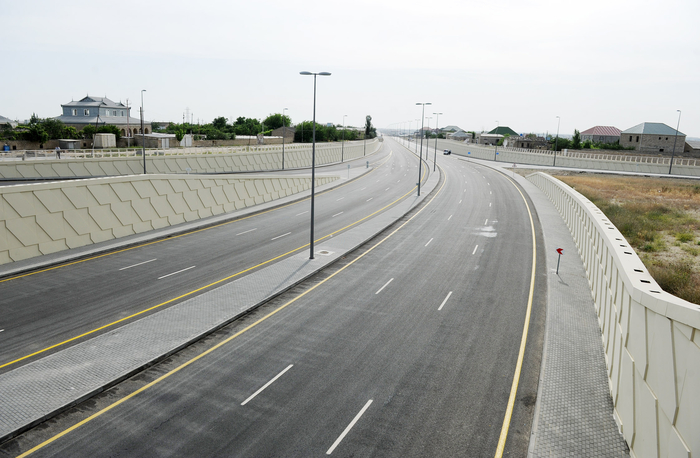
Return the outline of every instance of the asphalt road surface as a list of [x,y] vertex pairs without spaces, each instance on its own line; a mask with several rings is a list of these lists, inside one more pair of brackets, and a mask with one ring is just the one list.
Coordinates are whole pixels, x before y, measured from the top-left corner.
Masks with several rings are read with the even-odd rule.
[[[47,440],[32,456],[401,456],[498,456],[499,439],[506,419],[505,456],[525,456],[538,375],[544,317],[543,262],[532,271],[541,242],[535,212],[508,177],[459,158],[440,157],[444,180],[425,204],[354,254],[237,322],[77,408],[3,445],[0,451],[11,457]],[[383,149],[394,151],[389,162],[352,186],[353,192],[329,193],[330,199],[351,199],[356,207],[383,197],[387,187],[417,173],[415,159],[389,138]],[[187,249],[187,237],[168,242],[163,255],[178,259],[177,252],[188,250],[181,264],[172,263],[141,281],[142,271],[114,288],[127,294],[125,285],[157,283],[156,278],[167,271],[200,262],[190,258],[203,249],[202,259],[217,256],[222,238],[234,236],[205,235]],[[252,257],[269,245],[274,234],[296,231],[293,209],[277,221],[250,251]],[[123,260],[107,259],[92,271],[109,268],[112,276],[120,267],[155,256],[144,247]],[[120,307],[104,307],[101,303],[118,301],[113,290],[96,298],[94,308],[105,314]],[[262,224],[249,221],[234,230],[263,230]],[[525,324],[530,325],[527,344],[519,360]],[[509,404],[514,378],[518,389],[511,412]],[[94,272],[96,283],[109,284],[103,273]],[[212,277],[183,272],[204,283]],[[326,210],[318,220],[331,218],[336,210]],[[80,421],[79,426],[60,437],[55,436]],[[149,300],[158,301],[163,293],[152,292]],[[520,361],[523,372],[515,375]]]

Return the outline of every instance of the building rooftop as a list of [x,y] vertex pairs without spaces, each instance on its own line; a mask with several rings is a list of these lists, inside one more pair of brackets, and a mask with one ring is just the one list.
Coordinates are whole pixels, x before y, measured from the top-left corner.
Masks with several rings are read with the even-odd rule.
[[89,95],[78,101],[72,101],[66,104],[61,105],[64,107],[75,106],[85,107],[83,106],[94,106],[116,108],[126,108],[126,106],[120,102],[116,103],[109,99],[105,97],[94,97]]
[[621,132],[623,134],[641,134],[660,135],[685,136],[685,134],[672,128],[667,125],[663,123],[653,123],[645,122],[632,127]]
[[604,136],[620,136],[621,130],[613,126],[596,126],[583,131],[579,134],[591,135]]
[[519,134],[507,126],[498,126],[498,127],[488,132],[490,134],[494,134],[505,135],[507,134],[511,136],[518,136]]

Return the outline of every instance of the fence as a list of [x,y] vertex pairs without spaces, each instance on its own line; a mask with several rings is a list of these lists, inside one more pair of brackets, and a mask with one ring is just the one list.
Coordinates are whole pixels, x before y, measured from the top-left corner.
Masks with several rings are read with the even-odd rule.
[[601,329],[610,389],[614,405],[614,417],[633,454],[639,457],[656,456],[679,456],[690,457],[692,452],[700,455],[700,307],[662,291],[622,235],[597,207],[582,195],[556,179],[543,173],[536,173],[527,177],[548,195],[570,229],[587,273]]

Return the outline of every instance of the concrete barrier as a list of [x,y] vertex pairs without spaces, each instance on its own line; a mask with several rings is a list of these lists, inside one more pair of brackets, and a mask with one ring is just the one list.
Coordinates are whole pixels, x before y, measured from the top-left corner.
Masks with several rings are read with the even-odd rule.
[[[556,159],[556,166],[561,167],[614,171],[624,171],[641,173],[668,174],[670,165],[670,158],[662,157],[617,155],[574,152],[557,152]],[[485,146],[447,140],[440,140],[439,149],[451,149],[454,154],[488,160],[494,160],[495,155],[498,162],[549,166],[554,165],[554,152],[542,150],[529,150],[499,147],[497,153],[494,147]],[[700,159],[675,158],[672,171],[674,175],[700,176]]]
[[[311,177],[218,177],[175,175],[140,175],[0,187],[0,264],[7,263],[147,231],[237,210],[297,193],[309,189],[311,184]],[[338,179],[338,177],[316,177],[316,187]]]
[[579,193],[558,180],[542,172],[527,177],[548,195],[568,225],[586,269],[600,325],[608,372],[609,386],[614,406],[614,417],[634,456],[641,457],[662,456],[687,457],[700,455],[700,307],[662,291],[623,236],[596,206]]
[[[236,151],[231,148],[195,149],[147,151],[146,166],[148,173],[171,174],[202,173],[230,173],[280,170],[282,166],[282,145],[264,145],[253,151]],[[97,153],[103,157],[87,158],[88,153],[78,154],[63,151],[61,160],[51,158],[21,161],[0,161],[0,178],[18,179],[25,178],[94,177],[133,175],[143,173],[143,158],[132,151],[130,156],[120,157],[106,157],[109,153]],[[366,142],[358,141],[342,144],[337,142],[316,144],[316,164],[321,165],[341,162],[341,155],[344,160],[351,160],[375,153],[380,147],[379,139],[373,139]],[[285,146],[284,163],[286,169],[311,167],[311,144]]]

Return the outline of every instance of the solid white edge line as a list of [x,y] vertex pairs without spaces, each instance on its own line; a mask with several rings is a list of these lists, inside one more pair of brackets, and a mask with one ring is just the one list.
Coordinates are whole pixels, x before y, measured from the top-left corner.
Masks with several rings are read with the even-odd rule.
[[478,244],[477,244],[474,249],[472,253],[473,256],[476,252],[478,247]]
[[489,207],[491,207],[492,203],[489,203]]
[[141,265],[157,260],[157,258],[156,258],[136,264],[129,266],[118,269],[120,270],[124,270]]
[[340,215],[344,213],[344,211],[343,213],[342,211],[334,215],[331,216],[334,217],[335,217]]
[[179,271],[174,272],[160,277],[158,277],[158,279],[162,279],[179,273],[189,270],[196,267],[197,266],[190,266],[190,267],[183,269]]
[[485,225],[487,225],[488,221],[488,220],[487,218],[484,224]]
[[299,216],[304,214],[307,213],[308,213],[308,211],[304,211],[304,212],[299,213],[294,216]]
[[367,202],[371,201],[373,198],[372,197],[368,199],[367,198]]
[[237,236],[241,235],[257,230],[257,228],[253,228],[255,229],[251,229],[240,233],[234,234]]
[[450,215],[449,219],[448,217],[448,221],[451,220],[451,219],[453,215]]
[[328,455],[330,455],[343,439],[365,412],[369,407],[374,400],[370,399],[355,417],[349,425],[345,429],[342,433],[336,440],[326,453]]
[[425,245],[426,248],[433,240],[433,238],[431,238]]
[[259,389],[245,400],[241,404],[241,406],[245,405],[268,387],[290,369],[294,366],[291,364],[279,373]]
[[378,294],[387,286],[395,279],[393,278],[391,278],[388,282],[381,287],[375,294],[375,295]]
[[452,294],[452,292],[451,290],[443,301],[441,305],[439,306],[438,311],[441,311],[443,307],[448,300]]
[[283,234],[279,236],[272,238],[271,241],[274,240],[278,239],[287,235],[289,235],[292,233],[290,232]]
[[346,197],[342,197],[338,199],[337,198],[336,202],[344,199]]
[[460,200],[459,203],[460,205],[462,202],[462,200]]

